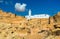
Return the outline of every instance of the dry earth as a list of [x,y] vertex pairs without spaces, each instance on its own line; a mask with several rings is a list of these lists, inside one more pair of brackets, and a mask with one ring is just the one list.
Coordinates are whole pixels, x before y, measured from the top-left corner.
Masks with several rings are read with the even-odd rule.
[[51,17],[47,18],[43,18],[37,19],[36,18],[28,20],[24,17],[20,16],[15,15],[17,14],[13,14],[10,12],[3,12],[1,9],[0,11],[0,39],[60,39],[60,12],[59,12],[55,15]]

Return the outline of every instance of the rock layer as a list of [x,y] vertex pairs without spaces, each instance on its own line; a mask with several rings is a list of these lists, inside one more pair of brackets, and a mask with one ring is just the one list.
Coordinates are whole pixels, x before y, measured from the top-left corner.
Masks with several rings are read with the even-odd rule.
[[[28,20],[25,18],[21,16],[17,16],[16,14],[12,14],[11,12],[3,12],[1,9],[0,12],[0,39],[57,39],[58,38],[59,39],[60,37],[60,32],[59,34],[60,30],[60,12],[57,14],[51,17],[47,18],[37,18],[39,19],[36,18]],[[57,35],[58,32],[59,35]]]

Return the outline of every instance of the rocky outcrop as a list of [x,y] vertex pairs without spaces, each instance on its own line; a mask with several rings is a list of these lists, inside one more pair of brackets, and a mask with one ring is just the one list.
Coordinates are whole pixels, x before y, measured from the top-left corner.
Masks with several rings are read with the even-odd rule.
[[[0,39],[53,39],[54,38],[55,39],[60,38],[60,12],[57,14],[51,17],[47,18],[37,18],[39,19],[36,18],[28,20],[24,17],[20,16],[15,15],[17,14],[13,14],[10,12],[3,12],[1,9],[0,11]],[[58,32],[58,36],[57,34]]]

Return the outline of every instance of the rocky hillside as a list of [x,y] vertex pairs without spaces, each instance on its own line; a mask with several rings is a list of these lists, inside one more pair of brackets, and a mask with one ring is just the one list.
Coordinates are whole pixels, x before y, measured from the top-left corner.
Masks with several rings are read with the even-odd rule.
[[16,14],[12,14],[11,12],[3,12],[1,9],[0,11],[0,39],[59,39],[60,37],[60,12],[59,12],[54,16],[48,18],[44,18],[36,19],[36,18],[28,20],[25,18],[21,16],[17,16]]

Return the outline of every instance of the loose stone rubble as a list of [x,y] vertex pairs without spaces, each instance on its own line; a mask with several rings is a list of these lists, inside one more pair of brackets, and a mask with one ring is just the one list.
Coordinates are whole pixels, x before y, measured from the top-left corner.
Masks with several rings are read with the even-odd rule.
[[28,20],[24,17],[22,16],[18,16],[15,14],[10,13],[12,12],[3,12],[1,9],[0,11],[0,39],[59,39],[60,37],[60,12],[59,12],[55,15],[48,18],[37,18],[39,19],[36,18]]

